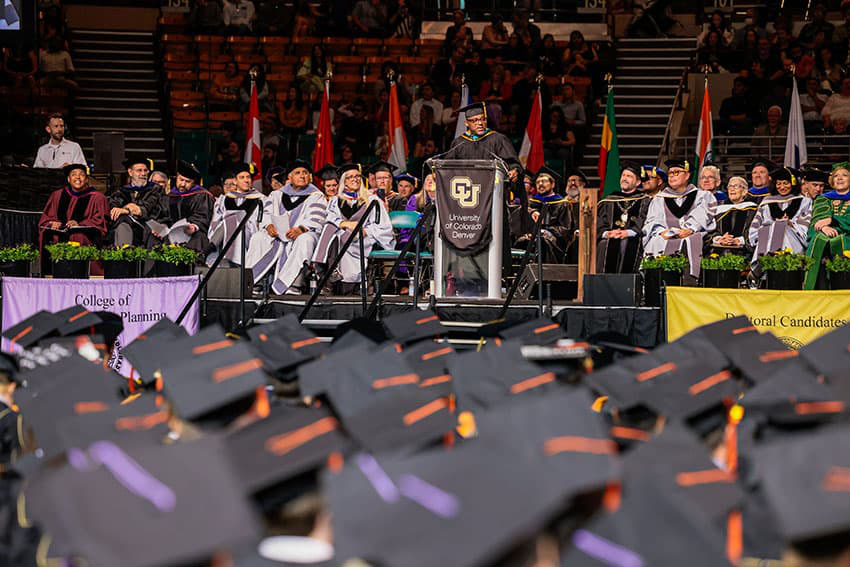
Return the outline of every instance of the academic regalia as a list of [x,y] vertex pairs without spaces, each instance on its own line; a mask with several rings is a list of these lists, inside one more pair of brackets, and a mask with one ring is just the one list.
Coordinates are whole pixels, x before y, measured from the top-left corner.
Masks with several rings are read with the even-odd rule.
[[[755,265],[760,256],[772,252],[789,248],[796,253],[803,253],[806,249],[808,232],[811,215],[811,199],[798,195],[790,195],[786,196],[772,195],[762,200],[752,220],[748,233],[749,243],[755,249],[752,260]],[[787,216],[788,220],[784,222],[779,219]]]
[[[184,192],[179,192],[175,186],[169,194],[160,196],[161,202],[159,214],[156,221],[169,226],[184,218],[190,223],[196,225],[198,229],[184,246],[201,254],[205,254],[209,244],[207,232],[211,223],[213,199],[212,195],[201,186],[196,185]],[[151,235],[148,239],[148,248],[163,242],[163,241]]]
[[116,228],[124,223],[133,230],[133,245],[140,245],[144,242],[149,229],[146,224],[148,220],[157,218],[162,202],[162,193],[160,188],[157,184],[150,182],[144,186],[138,187],[129,185],[113,190],[107,198],[109,203],[109,209],[118,208],[124,208],[131,203],[136,204],[142,210],[139,216],[128,214],[122,215],[115,221],[111,223],[109,234],[106,239],[107,244],[114,242]]
[[[637,271],[641,253],[643,229],[651,199],[644,193],[637,191],[630,193],[617,191],[600,201],[597,208],[597,273],[633,273]],[[612,230],[627,230],[632,233],[627,239],[607,239],[606,233]]]
[[[379,198],[373,195],[364,203],[359,202],[357,196],[351,196],[341,191],[338,196],[331,199],[328,204],[326,223],[323,228],[312,259],[315,263],[329,264],[332,244],[341,248],[352,232],[338,228],[341,222],[346,221],[358,222],[373,201],[379,201],[378,209],[379,221],[375,220],[375,210],[371,211],[363,226],[366,236],[364,240],[364,254],[368,256],[375,244],[379,244],[383,249],[390,250],[395,248],[395,238],[387,210]],[[356,237],[341,259],[337,268],[341,274],[343,282],[350,283],[360,282],[360,248]],[[344,174],[339,185],[344,186]]]
[[568,194],[565,199],[570,208],[570,214],[573,224],[573,232],[575,236],[567,247],[565,258],[565,262],[568,264],[578,264],[578,258],[579,242],[578,233],[580,221],[579,202],[579,197],[571,198]]
[[[246,192],[234,192],[223,194],[217,198],[213,207],[213,213],[208,232],[209,241],[217,248],[207,257],[207,264],[211,265],[218,256],[218,252],[231,237],[244,217],[245,212],[252,209],[255,201],[259,200],[261,208],[264,196],[260,190],[252,189]],[[224,258],[233,263],[242,265],[242,234],[239,234]],[[247,244],[258,230],[257,220],[260,208],[257,208],[245,226],[246,250]]]
[[[824,255],[835,256],[842,254],[846,250],[850,250],[850,192],[841,194],[834,190],[817,197],[813,202],[810,224],[808,230],[809,245],[806,254],[815,260],[807,274],[804,289],[814,289],[817,281]],[[830,217],[832,221],[829,226],[835,229],[839,234],[831,239],[820,231],[816,231],[814,227],[817,222]]]
[[[750,225],[758,207],[756,203],[746,200],[739,203],[718,205],[715,211],[715,217],[716,229],[706,234],[704,249],[706,254],[716,253],[721,254],[728,252],[748,256],[752,253],[752,247],[748,238]],[[738,239],[739,247],[714,246],[714,239],[722,236],[727,233]]]
[[387,200],[389,211],[402,211],[406,210],[407,204],[409,197],[404,197],[397,193],[389,197]]
[[444,155],[442,159],[493,159],[494,155],[504,160],[516,159],[517,155],[512,143],[504,134],[491,130],[487,130],[480,137],[467,132],[454,139],[448,152]]
[[[567,249],[574,239],[574,230],[570,204],[563,196],[553,193],[547,196],[537,195],[529,199],[529,211],[537,211],[547,216],[542,223],[544,252],[543,253],[544,263],[564,263]],[[536,238],[535,234],[524,234],[515,240],[515,247],[524,247],[530,238]]]
[[[685,246],[690,263],[690,273],[694,278],[699,276],[704,235],[715,229],[715,222],[712,212],[716,205],[713,195],[690,184],[683,192],[679,193],[667,187],[658,193],[649,204],[644,229],[644,255],[671,255],[681,250]],[[661,234],[672,228],[691,229],[695,233],[684,239],[678,238],[664,239]]]
[[[280,189],[274,192],[264,199],[263,210],[263,219],[258,230],[251,238],[246,258],[246,267],[252,269],[255,282],[259,281],[272,269],[274,274],[272,289],[273,293],[282,294],[293,285],[305,262],[312,256],[327,215],[327,203],[322,192],[311,183],[297,192],[289,183]],[[308,231],[289,241],[284,235],[279,233],[277,237],[271,237],[265,229],[277,221],[291,228],[301,226]]]
[[[77,242],[83,245],[99,246],[107,230],[107,222],[109,210],[107,198],[93,187],[89,187],[77,192],[67,186],[52,193],[39,220],[39,246],[42,251],[45,244],[61,242]],[[99,262],[92,262],[90,272],[93,276],[102,274],[102,269]],[[63,230],[58,231],[48,228],[49,222],[61,222]],[[74,220],[80,225],[75,228],[65,229],[65,224],[70,220]],[[47,258],[43,253],[42,258]]]
[[759,204],[770,194],[770,187],[755,188],[757,187],[750,187],[745,197],[746,200]]

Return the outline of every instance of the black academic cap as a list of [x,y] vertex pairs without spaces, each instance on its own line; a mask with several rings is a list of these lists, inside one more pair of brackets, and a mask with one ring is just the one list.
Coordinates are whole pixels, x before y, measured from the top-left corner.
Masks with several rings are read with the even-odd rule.
[[63,534],[63,547],[72,546],[73,555],[84,556],[92,565],[120,565],[124,567],[141,567],[183,564],[207,560],[218,550],[239,547],[257,541],[261,533],[260,526],[243,494],[220,441],[213,437],[192,442],[170,445],[134,443],[97,442],[73,455],[69,465],[44,475],[30,485],[28,492],[52,503],[48,511],[35,517],[47,532]]
[[331,164],[326,165],[316,172],[317,177],[323,181],[334,180],[334,179],[338,180],[340,176],[340,172],[339,172],[337,167]]
[[661,168],[654,165],[642,165],[641,170],[640,177],[642,181],[646,181],[651,178],[661,178],[665,183],[668,177],[666,172]]
[[205,346],[195,347],[195,356],[182,358],[164,363],[161,370],[165,395],[172,401],[175,411],[181,418],[189,420],[198,419],[214,411],[255,396],[258,390],[265,387],[267,379],[266,375],[262,370],[262,362],[245,343],[231,341],[230,345],[217,348],[213,345],[200,352]]
[[193,163],[186,161],[182,160],[178,160],[177,165],[177,174],[181,176],[197,182],[201,177],[201,173]]
[[460,353],[447,362],[449,373],[453,378],[453,385],[457,394],[459,410],[477,412],[520,397],[550,394],[554,390],[560,388],[557,382],[555,373],[547,371],[539,365],[524,359],[521,352],[522,342],[515,340],[503,342],[501,347],[486,348],[478,352]]
[[620,166],[622,171],[630,171],[636,175],[639,179],[641,177],[642,167],[635,162],[631,161],[621,161]]
[[535,177],[535,181],[542,176],[548,177],[554,182],[556,192],[562,185],[562,176],[552,169],[544,165],[538,171]]
[[573,169],[568,171],[566,175],[567,179],[573,176],[578,176],[586,186],[587,182],[588,184],[588,179],[581,169]]
[[826,183],[828,180],[829,174],[816,168],[806,167],[801,170],[801,177],[803,180],[815,182],[821,182]]
[[15,325],[7,329],[3,332],[2,337],[24,348],[28,348],[34,345],[44,338],[51,336],[58,335],[58,329],[63,323],[62,319],[56,315],[45,310],[41,310]]
[[236,342],[226,337],[222,328],[216,324],[205,327],[192,337],[171,322],[161,325],[156,325],[141,335],[122,351],[133,366],[138,378],[147,383],[153,382],[157,377],[157,372],[165,366],[212,351],[232,346]]
[[439,344],[427,340],[404,347],[402,355],[411,367],[420,377],[419,387],[439,392],[443,395],[449,395],[453,393],[452,378],[448,373],[447,366],[448,362],[456,353],[453,347],[447,343]]
[[138,164],[144,164],[149,170],[154,171],[154,161],[150,158],[141,154],[135,153],[137,154],[131,154],[127,156],[123,163],[124,166],[129,169]]
[[847,425],[823,429],[808,435],[803,435],[763,446],[756,451],[755,456],[765,496],[773,509],[781,532],[788,542],[795,543],[841,535],[846,547],[846,535],[850,530],[850,440],[850,429]]
[[253,176],[257,173],[257,168],[255,164],[251,163],[241,163],[232,168],[232,173],[234,176],[240,173],[246,172]]
[[287,164],[285,171],[285,174],[288,175],[293,171],[298,168],[302,168],[306,169],[308,173],[312,173],[312,165],[305,160],[301,159],[295,159]]
[[79,164],[75,163],[73,164],[69,164],[63,167],[63,173],[65,177],[69,176],[71,172],[77,169],[84,171],[88,175],[90,174],[90,170],[87,164]]
[[761,157],[757,157],[753,159],[748,168],[750,172],[757,166],[762,166],[766,168],[769,172],[773,170],[777,169],[777,165],[771,161],[765,158]]
[[17,358],[7,353],[0,353],[0,384],[16,382],[16,376],[19,370],[19,366]]
[[684,169],[687,173],[691,171],[691,165],[689,160],[683,159],[669,159],[665,162],[665,166],[669,173],[669,169],[676,167]]
[[153,392],[131,396],[119,404],[103,411],[69,416],[57,421],[57,431],[62,450],[73,448],[84,448],[97,441],[130,439],[134,441],[141,439],[152,443],[163,440],[169,432],[169,414]]
[[336,563],[340,565],[353,558],[367,558],[373,563],[411,567],[430,567],[436,565],[480,565],[489,564],[514,547],[536,534],[563,504],[557,497],[563,490],[542,463],[517,457],[506,458],[502,450],[479,444],[469,444],[448,452],[434,451],[406,458],[376,458],[366,454],[357,455],[347,461],[342,472],[325,474],[325,489],[331,513]]
[[356,332],[374,343],[382,343],[390,338],[386,331],[386,327],[381,323],[363,317],[359,317],[351,320],[338,326],[334,333],[334,347],[339,339],[343,338],[352,331]]
[[266,368],[272,372],[282,371],[312,359],[328,350],[328,344],[323,342],[315,333],[302,326],[295,315],[289,314],[270,323],[254,327],[248,330],[248,335],[251,340],[251,345],[263,360]]
[[103,321],[99,316],[80,305],[76,305],[57,312],[56,315],[61,319],[62,323],[58,329],[60,336],[71,336],[94,327]]
[[562,338],[566,338],[566,333],[560,324],[546,317],[536,319],[508,327],[497,332],[501,338],[506,340],[517,339],[523,344],[528,345],[545,345],[553,343]]
[[746,379],[753,383],[757,383],[772,377],[784,367],[790,366],[802,373],[807,371],[806,364],[799,359],[799,351],[789,349],[786,345],[770,332],[756,334],[748,333],[740,335],[741,340],[729,345],[723,352]]
[[795,171],[789,168],[785,167],[781,167],[771,171],[770,174],[774,182],[782,180],[783,181],[787,181],[794,185],[798,185],[799,179],[797,174],[795,174]]
[[482,102],[475,102],[463,107],[458,110],[459,113],[464,112],[467,119],[478,115],[483,114],[486,116],[486,103]]
[[850,403],[850,325],[845,325],[834,330],[805,345],[799,350],[800,356],[805,362],[819,374],[823,376],[825,380],[836,392],[842,399]]
[[371,173],[376,173],[380,171],[385,171],[393,174],[398,168],[394,165],[386,161],[382,160],[370,165],[368,172]]
[[336,417],[326,407],[275,406],[268,417],[227,435],[225,439],[226,445],[242,486],[249,492],[254,493],[293,478],[301,474],[321,467],[332,453],[346,454],[352,447],[351,440],[342,429]]
[[419,179],[413,175],[409,173],[403,173],[395,177],[395,182],[397,183],[403,181],[410,183],[414,187],[414,191],[417,191],[419,188]]
[[445,335],[447,331],[434,311],[415,309],[407,312],[391,315],[382,321],[389,337],[393,340],[403,344],[410,343],[423,339]]
[[355,170],[362,174],[364,173],[362,165],[358,163],[349,163],[341,165],[338,169],[338,174],[340,178],[347,172],[350,171]]

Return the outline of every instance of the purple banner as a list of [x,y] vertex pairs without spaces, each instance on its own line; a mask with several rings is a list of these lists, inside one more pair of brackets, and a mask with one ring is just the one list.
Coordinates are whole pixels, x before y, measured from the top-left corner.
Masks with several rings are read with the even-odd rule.
[[[121,316],[124,324],[124,330],[117,340],[110,365],[124,376],[130,376],[131,366],[120,354],[121,347],[128,344],[163,317],[175,320],[198,286],[199,276],[134,279],[98,279],[86,280],[2,277],[2,329],[5,330],[41,310],[55,312],[78,304],[91,311],[111,311]],[[198,301],[196,300],[181,324],[192,336],[198,331],[199,323]],[[2,349],[8,353],[10,344],[3,338]]]

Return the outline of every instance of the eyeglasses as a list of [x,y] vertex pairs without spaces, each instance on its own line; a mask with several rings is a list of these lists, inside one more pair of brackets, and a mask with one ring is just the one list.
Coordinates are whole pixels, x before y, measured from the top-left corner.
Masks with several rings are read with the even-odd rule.
[[668,176],[684,174],[686,173],[686,171],[681,169],[672,169],[668,172]]

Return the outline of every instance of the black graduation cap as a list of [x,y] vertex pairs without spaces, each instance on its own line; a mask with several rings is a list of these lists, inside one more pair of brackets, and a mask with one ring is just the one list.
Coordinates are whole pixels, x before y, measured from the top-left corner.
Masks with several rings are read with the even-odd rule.
[[339,172],[337,167],[332,164],[326,165],[316,172],[317,177],[323,181],[334,180],[338,180],[340,176],[340,172]]
[[62,533],[63,547],[70,547],[71,555],[84,557],[93,565],[120,565],[124,567],[141,567],[183,564],[209,559],[217,550],[240,547],[259,540],[261,528],[240,488],[221,442],[213,437],[192,442],[174,445],[134,443],[97,442],[73,455],[69,465],[44,475],[30,484],[27,493],[51,503],[50,508],[34,517],[48,533]]
[[386,331],[386,327],[383,324],[367,318],[359,317],[342,324],[337,327],[334,333],[334,346],[337,346],[338,341],[343,338],[352,331],[354,331],[374,343],[380,343],[390,339]]
[[63,323],[62,319],[56,315],[45,310],[41,310],[15,325],[7,329],[3,332],[2,336],[11,342],[24,348],[28,348],[38,343],[41,339],[58,334],[58,329]]
[[234,176],[240,173],[246,172],[253,176],[257,173],[257,169],[255,164],[251,163],[241,163],[232,168],[232,173]]
[[62,323],[58,330],[60,336],[70,336],[93,327],[103,321],[99,316],[80,305],[75,305],[57,312],[56,315],[61,319]]
[[740,341],[729,344],[723,352],[747,380],[756,383],[771,378],[784,367],[791,366],[801,373],[807,372],[806,364],[799,359],[799,351],[789,349],[785,344],[769,332],[756,334],[752,333],[742,334]]
[[806,181],[819,182],[827,183],[829,175],[828,173],[818,169],[810,167],[806,167],[801,170],[801,178]]
[[557,192],[562,185],[562,176],[552,169],[544,165],[538,171],[535,177],[535,183],[541,176],[548,177],[551,179],[554,185],[554,191]]
[[761,482],[767,500],[774,511],[781,532],[788,542],[798,543],[840,535],[846,547],[846,537],[850,529],[850,436],[850,429],[847,425],[823,429],[808,435],[803,435],[763,446],[756,451],[755,459],[761,472]]
[[364,173],[363,169],[361,164],[357,163],[349,163],[341,165],[338,169],[338,174],[340,178],[348,171],[355,170],[362,174]]
[[292,161],[288,163],[285,169],[285,174],[288,175],[293,171],[298,168],[302,168],[306,169],[308,173],[312,173],[312,165],[305,160],[299,158]]
[[148,169],[152,171],[155,169],[154,165],[154,161],[150,158],[141,154],[135,153],[137,154],[131,154],[127,156],[123,163],[124,166],[129,169],[138,164],[144,164]]
[[382,171],[388,172],[392,175],[398,168],[394,165],[386,161],[381,160],[369,166],[369,173],[376,173]]
[[325,407],[275,406],[268,417],[227,435],[225,439],[226,445],[242,486],[249,492],[254,493],[296,477],[303,473],[320,468],[332,453],[347,454],[352,447],[351,440],[345,433],[336,417]]
[[447,366],[449,361],[456,353],[452,346],[445,343],[439,344],[428,341],[423,341],[403,348],[402,355],[411,367],[420,377],[419,387],[436,391],[447,396],[453,393],[452,378],[448,373]]
[[410,183],[414,188],[414,192],[418,191],[420,183],[418,178],[411,174],[406,172],[399,175],[394,178],[396,183],[403,181]]
[[665,166],[667,169],[669,174],[669,169],[676,167],[683,169],[687,172],[691,172],[691,165],[689,160],[683,159],[669,159],[665,162]]
[[88,176],[90,173],[90,169],[88,165],[84,164],[73,163],[67,165],[63,167],[63,173],[66,178],[71,174],[71,172],[78,169],[84,171]]
[[387,335],[392,339],[403,344],[410,343],[423,339],[445,335],[447,331],[434,311],[413,309],[413,310],[389,316],[383,320],[383,324],[387,331]]
[[177,329],[173,323],[168,322],[160,326],[156,325],[141,335],[121,352],[132,364],[135,372],[142,381],[149,383],[157,379],[157,372],[167,365],[174,364],[186,359],[217,350],[229,348],[235,344],[234,340],[226,338],[223,330],[218,324],[206,326],[193,336],[189,336],[182,328]]
[[503,450],[480,444],[468,444],[449,452],[433,451],[406,458],[377,458],[367,454],[357,455],[347,461],[342,472],[325,474],[325,491],[331,512],[336,564],[342,565],[351,558],[367,558],[371,563],[417,567],[441,565],[488,565],[535,534],[565,504],[557,497],[564,492],[544,463],[513,456],[507,459]]
[[262,370],[262,362],[244,342],[233,342],[228,347],[199,351],[205,347],[196,347],[196,355],[166,362],[161,369],[165,394],[172,402],[175,410],[180,417],[187,420],[198,419],[214,411],[255,396],[258,390],[265,387],[267,380],[266,374]]
[[178,160],[177,165],[177,174],[196,182],[201,179],[201,173],[193,163],[186,161],[182,160]]
[[850,325],[845,325],[834,330],[803,346],[799,351],[800,357],[819,374],[823,376],[826,383],[832,387],[841,399],[850,403]]
[[635,174],[640,179],[642,175],[642,167],[635,162],[631,161],[627,161],[623,160],[620,164],[621,171],[630,171]]
[[501,347],[486,348],[478,352],[471,352],[459,354],[448,361],[449,374],[453,377],[453,385],[458,398],[458,410],[475,412],[507,402],[518,396],[548,395],[555,389],[559,388],[556,375],[537,364],[524,359],[521,351],[522,345],[520,341],[512,340],[503,343]]
[[302,326],[295,316],[291,314],[267,324],[253,327],[247,331],[251,341],[251,346],[262,359],[266,368],[270,372],[283,372],[316,357],[327,351],[328,345],[310,330]]
[[641,170],[640,177],[642,181],[646,181],[650,179],[655,177],[660,178],[666,183],[668,177],[666,172],[661,168],[654,165],[642,165]]
[[748,168],[750,172],[757,166],[762,166],[766,168],[769,172],[777,169],[777,165],[771,161],[765,158],[761,157],[757,157],[753,159]]
[[486,103],[482,102],[475,102],[470,104],[459,109],[458,110],[459,113],[465,113],[466,119],[483,114],[484,114],[486,118]]
[[18,360],[12,355],[5,353],[0,353],[0,384],[6,384],[16,382],[16,376],[19,370]]
[[508,340],[515,339],[519,340],[526,345],[545,345],[553,343],[562,338],[566,338],[566,331],[562,328],[560,324],[547,317],[542,317],[536,319],[508,327],[499,331],[498,334],[502,339]]
[[770,175],[774,182],[779,181],[788,181],[794,186],[798,185],[799,180],[798,173],[790,168],[785,167],[781,167],[771,171]]
[[588,185],[588,179],[581,169],[576,168],[568,171],[566,177],[568,178],[574,176],[578,176],[582,180],[583,184]]

